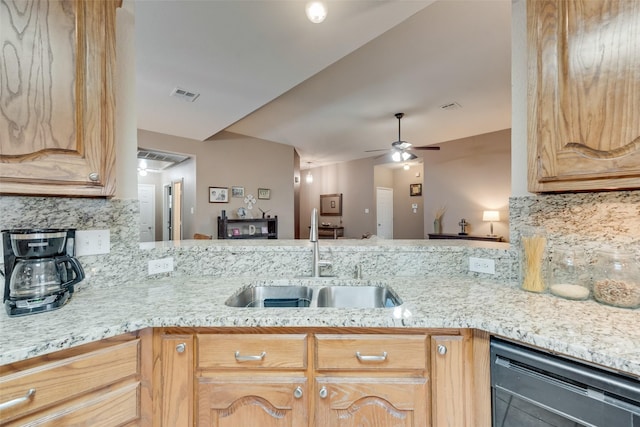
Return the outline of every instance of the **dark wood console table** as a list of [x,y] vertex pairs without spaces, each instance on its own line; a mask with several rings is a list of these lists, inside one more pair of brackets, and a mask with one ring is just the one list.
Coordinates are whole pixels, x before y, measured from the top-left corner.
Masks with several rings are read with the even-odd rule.
[[428,235],[429,239],[449,239],[470,240],[487,241],[500,242],[503,240],[503,236],[488,236],[470,235],[448,234],[444,233],[440,234],[433,234],[429,233]]
[[344,237],[344,227],[340,226],[318,226],[318,237],[326,239],[336,239],[340,237]]

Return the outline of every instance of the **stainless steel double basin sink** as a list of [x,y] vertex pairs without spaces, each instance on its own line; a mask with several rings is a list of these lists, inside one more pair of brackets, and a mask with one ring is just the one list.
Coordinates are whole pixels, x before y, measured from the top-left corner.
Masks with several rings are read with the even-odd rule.
[[250,286],[241,290],[226,300],[225,305],[233,307],[262,308],[275,308],[296,307],[319,308],[323,307],[338,308],[392,308],[401,305],[402,301],[394,291],[386,285],[356,284],[349,284],[345,285],[329,285],[325,286],[311,285],[258,285]]

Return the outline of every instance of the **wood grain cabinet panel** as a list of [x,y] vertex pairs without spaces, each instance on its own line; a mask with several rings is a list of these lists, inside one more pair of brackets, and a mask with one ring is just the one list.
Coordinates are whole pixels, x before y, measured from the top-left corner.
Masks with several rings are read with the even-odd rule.
[[198,368],[203,369],[239,368],[290,369],[302,369],[306,367],[307,359],[307,334],[198,334]]
[[194,337],[190,335],[161,335],[160,340],[160,351],[161,355],[160,368],[161,375],[156,378],[159,383],[162,404],[158,413],[161,417],[159,425],[163,427],[189,427],[193,425],[193,406],[194,398],[193,394],[194,374]]
[[[0,378],[0,402],[7,402],[26,396],[29,390],[34,390],[29,398],[0,412],[0,425],[73,425],[72,420],[82,425],[116,426],[138,419],[140,415],[140,339],[133,339],[125,342],[111,345],[107,342],[101,344],[101,348],[49,361],[47,356],[38,359],[25,369],[14,370],[11,365],[2,367],[3,374]],[[83,425],[79,420],[85,420]]]
[[346,334],[316,334],[316,368],[320,370],[327,369],[389,369],[404,370],[411,369],[424,370],[426,367],[427,339],[426,335],[384,335]]
[[115,104],[113,82],[115,63],[115,11],[122,0],[33,0],[8,0],[0,3],[0,42],[2,49],[3,76],[0,80],[0,193],[73,196],[112,196],[115,190],[114,117]]
[[382,426],[415,427],[427,426],[429,409],[427,397],[427,379],[422,377],[377,378],[324,377],[316,379],[315,391],[317,398],[315,421],[314,426],[333,427]]
[[228,377],[214,378],[202,377],[198,379],[198,426],[234,427],[239,426],[284,427],[302,427],[308,425],[308,405],[307,379],[302,376],[295,377],[281,376],[275,377],[249,376],[247,377]]
[[533,192],[576,191],[611,189],[640,188],[640,120],[637,112],[640,101],[640,2],[619,0],[537,0],[528,2],[529,76],[529,135],[528,148],[529,190]]

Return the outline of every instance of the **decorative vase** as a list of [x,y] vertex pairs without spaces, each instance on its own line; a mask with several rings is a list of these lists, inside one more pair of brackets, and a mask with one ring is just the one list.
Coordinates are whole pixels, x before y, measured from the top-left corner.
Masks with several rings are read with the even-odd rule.
[[442,225],[440,219],[436,218],[434,221],[434,233],[437,234],[442,234]]

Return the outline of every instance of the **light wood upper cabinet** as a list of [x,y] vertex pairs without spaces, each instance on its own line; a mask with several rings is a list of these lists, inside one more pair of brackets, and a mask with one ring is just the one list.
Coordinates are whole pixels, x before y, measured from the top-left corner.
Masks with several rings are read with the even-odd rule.
[[529,86],[529,135],[528,148],[529,190],[533,192],[576,191],[609,189],[640,188],[640,2],[619,0],[537,0],[528,2]]
[[115,12],[122,0],[68,0],[11,0],[0,3],[0,31],[2,76],[0,80],[0,193],[7,194],[94,196],[112,196],[115,190],[114,117],[115,104],[113,82],[115,63]]

